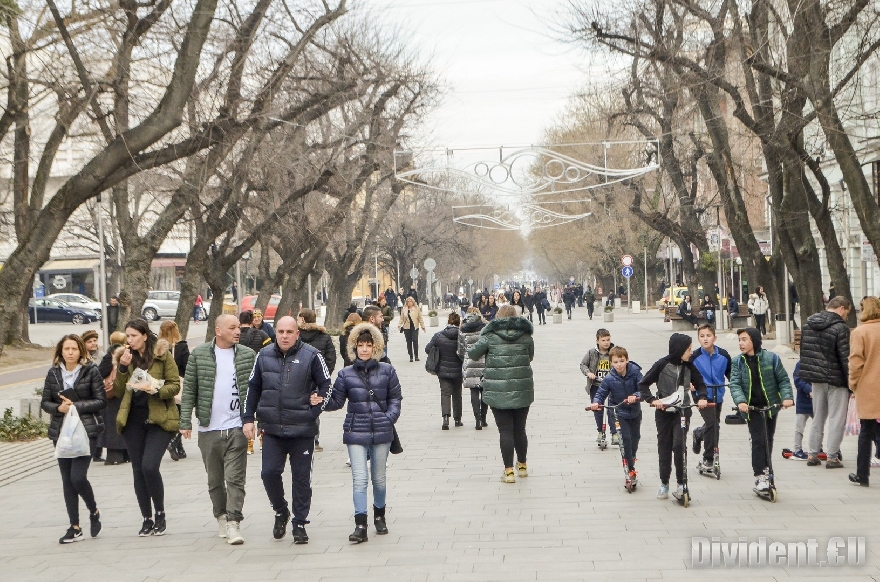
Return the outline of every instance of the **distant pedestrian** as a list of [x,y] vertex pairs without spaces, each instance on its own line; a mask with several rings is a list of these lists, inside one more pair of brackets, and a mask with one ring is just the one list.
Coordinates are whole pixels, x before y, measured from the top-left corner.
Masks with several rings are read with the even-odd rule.
[[521,478],[528,477],[527,462],[528,437],[526,431],[526,424],[530,406],[534,400],[534,384],[531,362],[534,357],[533,326],[526,319],[516,316],[513,306],[506,306],[499,310],[498,317],[484,328],[480,338],[468,352],[470,360],[478,360],[485,356],[485,375],[483,381],[483,399],[492,410],[500,436],[500,445],[504,467],[502,482],[515,483],[514,452],[516,455],[516,471]]
[[767,312],[769,311],[769,301],[762,286],[758,286],[755,293],[751,295],[748,304],[748,308],[753,315],[755,320],[755,327],[764,337],[767,333],[766,326]]
[[477,360],[471,360],[466,353],[476,344],[480,337],[480,333],[486,324],[479,313],[475,308],[471,308],[467,313],[464,321],[459,329],[458,342],[458,355],[462,362],[463,387],[470,390],[472,407],[476,423],[475,427],[477,431],[487,426],[486,417],[488,406],[482,399],[482,383],[485,370],[485,355]]
[[356,312],[348,315],[343,325],[343,331],[339,338],[339,353],[343,360],[343,367],[352,365],[353,361],[348,356],[347,341],[353,327],[362,321],[362,319]]
[[263,312],[259,309],[254,309],[253,314],[253,327],[266,333],[273,342],[276,341],[276,334],[273,325],[264,320]]
[[110,300],[106,310],[106,315],[108,326],[108,331],[111,335],[114,331],[118,331],[118,323],[120,306],[118,296],[114,294],[110,299]]
[[248,347],[256,353],[272,341],[270,337],[263,331],[254,327],[254,312],[247,310],[239,313],[240,333],[239,343]]
[[679,306],[677,313],[682,319],[693,325],[694,329],[698,329],[698,318],[693,312],[693,303],[689,294],[686,294]]
[[572,311],[576,298],[572,288],[570,286],[566,286],[562,296],[563,303],[567,314],[567,318],[570,320],[572,315]]
[[[315,310],[305,308],[300,310],[297,321],[300,333],[299,337],[305,343],[317,349],[323,357],[330,376],[336,368],[337,352],[332,339],[323,326],[317,325],[316,321],[317,315]],[[314,452],[322,452],[323,448],[320,444],[320,419],[317,420],[318,430],[315,436]],[[380,295],[380,300],[384,301],[384,295]]]
[[867,297],[862,300],[861,325],[852,331],[850,339],[851,347],[849,359],[849,386],[855,396],[856,411],[860,422],[860,428],[856,466],[856,473],[848,475],[850,480],[864,486],[869,486],[869,474],[872,464],[871,449],[876,440],[879,429],[877,419],[880,419],[880,384],[876,381],[880,374],[880,300],[875,297]]
[[522,296],[521,292],[518,288],[512,292],[512,298],[509,304],[514,307],[518,316],[523,316],[526,308]]
[[117,372],[118,357],[121,356],[126,339],[125,333],[121,331],[114,331],[110,336],[110,347],[98,367],[100,373],[104,381],[104,385],[107,401],[107,405],[103,412],[103,419],[104,429],[99,437],[99,441],[105,449],[105,465],[117,465],[129,461],[125,442],[116,427],[116,420],[121,404],[121,399],[114,396],[113,386]]
[[584,291],[583,300],[586,305],[588,312],[589,318],[591,321],[594,313],[596,296],[591,286],[588,285],[586,290]]
[[[168,444],[179,429],[179,411],[173,399],[180,390],[180,378],[167,341],[158,339],[143,319],[134,319],[126,324],[125,330],[128,347],[119,355],[117,373],[113,389],[114,396],[121,399],[120,409],[116,421],[116,427],[125,440],[132,467],[135,493],[143,520],[138,536],[164,535],[166,531],[166,519],[164,501],[164,486],[159,466]],[[148,376],[145,382],[129,384],[135,370],[144,370]]]
[[398,325],[400,331],[405,335],[410,362],[414,360],[419,362],[418,339],[419,330],[426,331],[420,308],[418,307],[414,298],[409,295],[405,301],[404,308],[401,314]]
[[534,296],[534,303],[538,318],[538,325],[546,324],[546,320],[545,311],[549,311],[551,307],[546,293],[542,291],[541,287],[537,287]]
[[[175,322],[170,320],[163,322],[160,326],[160,331],[159,338],[167,341],[171,347],[175,363],[178,369],[178,373],[180,377],[184,377],[189,359],[190,353],[187,341],[182,338],[179,328]],[[187,456],[183,446],[180,433],[178,431],[173,437],[167,448],[173,461],[176,461]],[[179,392],[175,397],[175,402],[180,412],[181,396]]]
[[202,297],[199,293],[195,300],[193,310],[193,319],[195,324],[198,324],[201,319],[203,310],[203,301]]
[[828,300],[829,302],[837,296],[835,286],[833,281],[829,283],[828,296]]
[[535,305],[534,295],[530,289],[526,288],[524,292],[522,300],[526,310],[527,310],[527,317],[530,322],[533,322],[533,316]]
[[443,330],[436,333],[424,349],[427,354],[435,346],[439,351],[439,366],[436,372],[439,380],[440,389],[441,411],[443,419],[441,430],[449,430],[450,414],[453,418],[456,427],[462,427],[462,361],[458,354],[458,343],[460,318],[457,313],[449,313],[447,327]]
[[70,526],[59,542],[63,544],[79,541],[84,538],[79,519],[79,497],[83,499],[89,511],[91,537],[98,537],[102,527],[93,489],[87,477],[92,454],[96,446],[96,440],[103,428],[101,414],[106,405],[106,394],[103,381],[96,365],[91,362],[85,346],[79,336],[71,334],[63,337],[56,346],[52,366],[47,375],[43,388],[41,408],[51,416],[47,435],[56,447],[69,409],[74,407],[89,439],[89,451],[82,456],[57,459],[62,478],[63,494]]
[[825,468],[841,468],[840,447],[844,434],[848,404],[850,396],[849,379],[850,329],[845,323],[852,306],[846,298],[839,296],[828,302],[826,310],[809,316],[803,326],[801,338],[801,361],[800,377],[812,385],[812,397],[814,417],[810,434],[810,450],[807,465],[817,466],[822,463],[818,456],[823,438],[827,434],[828,455]]
[[237,305],[238,303],[238,290],[237,283],[233,282],[231,286],[232,301]]
[[496,301],[496,297],[493,295],[489,295],[485,306],[481,308],[481,314],[483,318],[487,321],[492,321],[496,316],[497,311],[499,307]]

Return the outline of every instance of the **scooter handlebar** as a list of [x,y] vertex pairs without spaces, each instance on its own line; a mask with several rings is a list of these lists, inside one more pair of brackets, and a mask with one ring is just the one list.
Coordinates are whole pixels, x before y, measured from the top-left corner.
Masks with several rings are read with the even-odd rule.
[[[761,407],[749,406],[748,409],[750,411],[760,412],[764,412],[782,408],[781,404],[774,404],[767,407]],[[741,411],[737,408],[739,407],[735,406],[730,409],[737,412]]]

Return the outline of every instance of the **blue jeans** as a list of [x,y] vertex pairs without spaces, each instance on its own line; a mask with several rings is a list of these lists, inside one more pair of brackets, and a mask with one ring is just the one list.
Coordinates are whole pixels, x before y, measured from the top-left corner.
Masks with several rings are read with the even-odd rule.
[[384,508],[386,501],[386,465],[391,443],[368,445],[347,445],[351,465],[353,485],[353,500],[356,515],[367,513],[367,492],[368,480],[367,471],[368,457],[370,465],[370,472],[373,488],[374,507]]

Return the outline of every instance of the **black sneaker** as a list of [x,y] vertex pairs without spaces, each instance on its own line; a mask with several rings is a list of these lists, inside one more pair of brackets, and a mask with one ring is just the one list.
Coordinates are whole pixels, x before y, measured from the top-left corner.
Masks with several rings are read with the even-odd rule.
[[289,511],[285,510],[282,512],[276,512],[275,517],[275,524],[273,528],[273,535],[274,539],[279,540],[285,538],[287,523],[290,517]]
[[167,445],[167,449],[173,461],[179,461],[180,457],[179,452],[177,449],[177,443],[173,438],[172,441]]
[[306,532],[304,525],[300,524],[294,524],[292,528],[292,533],[294,544],[308,544],[309,538]]
[[77,529],[71,526],[67,531],[64,536],[59,539],[59,543],[66,544],[80,541],[84,539],[83,533],[81,529]]
[[142,527],[138,534],[139,537],[145,537],[153,535],[154,526],[155,524],[151,518],[144,518]]
[[155,525],[153,531],[153,535],[160,536],[164,535],[166,532],[166,520],[164,512],[156,514]]
[[95,512],[94,514],[90,514],[90,520],[91,524],[90,529],[90,534],[92,538],[97,537],[101,531],[102,527],[100,520],[100,512]]

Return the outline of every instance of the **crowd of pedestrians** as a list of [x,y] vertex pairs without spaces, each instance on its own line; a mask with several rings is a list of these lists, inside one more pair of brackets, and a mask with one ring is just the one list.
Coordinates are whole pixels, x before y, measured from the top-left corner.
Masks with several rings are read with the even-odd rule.
[[[405,340],[410,362],[419,361],[419,335],[427,330],[415,288],[402,297],[389,288],[375,303],[347,314],[337,344],[310,308],[268,324],[258,310],[217,317],[212,341],[190,348],[173,322],[164,322],[157,336],[142,319],[133,319],[111,337],[106,355],[97,351],[97,331],[61,338],[43,388],[42,407],[50,416],[49,438],[59,447],[69,418],[77,416],[88,439],[87,451],[58,458],[69,528],[59,542],[70,543],[85,538],[79,516],[80,497],[89,511],[91,537],[101,532],[100,512],[87,473],[93,459],[112,464],[131,462],[134,494],[142,521],[138,536],[164,535],[168,530],[161,462],[167,451],[175,461],[186,457],[182,443],[196,431],[218,536],[233,545],[242,544],[247,460],[259,438],[264,491],[274,513],[273,538],[283,539],[290,523],[294,544],[307,544],[314,456],[320,450],[320,414],[346,408],[342,439],[351,469],[355,528],[348,541],[368,542],[369,486],[371,482],[373,526],[377,535],[387,534],[388,457],[399,445],[395,425],[401,415],[403,389],[386,350],[394,317]],[[660,499],[685,495],[685,451],[694,407],[703,421],[692,433],[699,472],[710,472],[721,435],[722,405],[728,392],[749,432],[756,493],[766,492],[773,482],[769,470],[779,412],[795,405],[795,393],[779,356],[763,347],[767,301],[760,286],[749,302],[756,326],[736,330],[739,354],[732,355],[718,345],[713,320],[697,327],[698,348],[690,335],[674,333],[668,339],[668,353],[644,371],[624,346],[612,344],[610,331],[601,328],[580,364],[600,446],[604,444],[610,427],[612,445],[621,444],[630,479],[636,481],[643,401],[655,409]],[[537,325],[546,324],[545,312],[561,304],[568,314],[585,303],[591,320],[597,295],[593,288],[568,285],[478,292],[455,299],[444,328],[435,333],[424,347],[426,369],[437,377],[443,431],[464,426],[463,389],[469,390],[475,430],[485,429],[490,408],[498,431],[503,483],[529,476],[527,419],[535,398],[533,316],[537,311]],[[828,302],[826,310],[808,317],[803,328],[800,360],[793,373],[798,401],[794,445],[784,456],[829,469],[844,467],[840,448],[852,397],[861,425],[853,483],[868,487],[870,468],[876,466],[880,394],[873,379],[880,370],[880,299],[866,296],[861,305],[861,325],[852,332],[846,323],[852,305],[839,295]],[[716,307],[708,294],[700,306],[707,313]],[[290,467],[289,498],[285,492],[285,470]],[[693,315],[689,297],[684,297],[685,315]],[[343,365],[332,381],[338,356]]]

